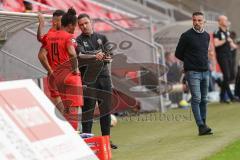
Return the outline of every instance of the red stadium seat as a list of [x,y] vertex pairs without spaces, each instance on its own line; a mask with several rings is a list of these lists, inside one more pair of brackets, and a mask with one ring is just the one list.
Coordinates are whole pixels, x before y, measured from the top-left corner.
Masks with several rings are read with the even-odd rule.
[[[108,10],[100,6],[95,4],[90,1],[83,0],[79,1],[69,1],[49,0],[36,0],[34,1],[39,2],[41,3],[57,9],[62,9],[66,10],[70,7],[74,6],[79,15],[81,13],[86,13],[90,15],[93,18],[100,18],[98,17],[114,20],[121,19],[123,20],[116,21],[114,22],[121,26],[125,28],[129,28],[132,26],[132,22],[126,19],[128,18],[118,13],[111,11]],[[24,12],[24,9],[23,0],[14,1],[12,0],[3,0],[3,8],[10,11],[19,12]],[[113,27],[110,26],[104,23],[99,23],[95,29],[97,31],[104,31],[113,30]],[[36,4],[33,4],[33,12],[47,10],[47,8],[40,6]]]

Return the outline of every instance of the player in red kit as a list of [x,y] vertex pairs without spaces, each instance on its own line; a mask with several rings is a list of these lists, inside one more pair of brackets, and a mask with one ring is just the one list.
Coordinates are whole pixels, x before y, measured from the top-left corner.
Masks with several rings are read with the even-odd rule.
[[[62,10],[57,10],[53,12],[52,19],[52,26],[49,30],[48,32],[52,32],[53,30],[53,32],[60,29],[61,27],[61,20],[62,16],[66,13]],[[43,34],[44,22],[45,24],[44,19],[44,18],[42,14],[40,12],[38,16],[39,22],[37,33],[37,38],[39,42],[44,43],[44,40],[47,34]]]
[[[64,106],[64,109],[60,109],[60,111],[63,115],[74,128],[76,131],[78,128],[78,112],[79,108],[83,105],[82,92],[82,87],[81,78],[79,75],[77,55],[76,56],[75,48],[76,44],[73,35],[77,22],[76,11],[72,8],[70,8],[67,13],[63,15],[61,20],[62,28],[54,32],[49,32],[46,37],[46,46],[44,47],[47,51],[47,62],[49,65],[49,70],[52,71],[50,82],[53,81],[50,86],[52,90],[58,91]],[[45,65],[47,63],[41,62]]]
[[[66,13],[62,10],[57,10],[53,13],[52,22],[52,26],[46,34],[43,34],[44,22],[44,18],[40,12],[39,15],[39,24],[37,33],[37,37],[38,41],[42,43],[42,45],[38,54],[38,57],[40,61],[44,68],[48,71],[48,75],[51,75],[53,71],[52,70],[48,62],[47,56],[47,52],[45,48],[44,47],[46,44],[46,38],[48,34],[48,33],[57,31],[58,30],[61,28],[61,19],[63,15]],[[50,92],[51,100],[58,108],[63,108],[63,106],[59,93],[54,90],[50,88],[49,87]],[[48,86],[50,86],[49,83]]]

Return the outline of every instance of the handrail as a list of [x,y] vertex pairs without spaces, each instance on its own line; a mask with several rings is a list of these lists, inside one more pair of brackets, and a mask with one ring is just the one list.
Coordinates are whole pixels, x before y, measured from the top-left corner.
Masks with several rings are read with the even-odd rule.
[[18,61],[19,61],[28,66],[44,74],[48,74],[46,73],[48,72],[44,71],[38,67],[23,60],[8,52],[4,50],[0,50],[0,51],[9,56],[17,60]]
[[131,37],[142,42],[147,45],[153,47],[151,48],[156,48],[156,46],[155,46],[151,43],[139,37],[123,28],[118,25],[113,23],[106,19],[100,18],[99,19],[108,24],[112,26],[118,30],[119,30],[124,33],[125,33]]
[[[36,17],[37,19],[38,15],[37,13],[26,13],[16,12],[4,11],[0,11],[0,16],[1,14],[8,15],[18,16],[31,17]],[[53,15],[48,15],[44,14],[43,16],[46,18],[51,18],[52,16]]]
[[28,28],[24,28],[25,31],[34,36],[37,36],[37,33],[34,31]]
[[[102,18],[98,19],[101,20],[106,23],[119,30],[124,33],[125,33],[131,37],[142,42],[147,45],[151,47],[155,50],[155,57],[156,55],[155,59],[157,59],[158,50],[160,47],[161,52],[162,53],[160,53],[163,58],[162,57],[163,63],[164,64],[165,64],[164,53],[164,47],[160,44],[154,43],[154,44],[147,41],[141,38],[130,32],[118,25],[113,23],[110,21],[106,19],[100,19]],[[161,95],[159,96],[160,104],[159,108],[161,112],[165,112],[164,104],[163,100],[163,96]],[[166,79],[166,75],[164,73],[164,79]],[[158,72],[158,79],[160,74],[159,73],[159,69]],[[168,98],[168,93],[167,96]]]

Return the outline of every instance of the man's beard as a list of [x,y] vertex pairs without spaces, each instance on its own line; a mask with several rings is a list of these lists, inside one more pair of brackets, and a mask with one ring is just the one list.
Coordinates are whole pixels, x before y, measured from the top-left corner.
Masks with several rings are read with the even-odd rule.
[[204,31],[204,28],[202,28],[199,26],[193,26],[193,28],[196,32],[201,33],[205,32]]
[[203,29],[199,26],[194,26],[195,29],[199,31],[201,31]]

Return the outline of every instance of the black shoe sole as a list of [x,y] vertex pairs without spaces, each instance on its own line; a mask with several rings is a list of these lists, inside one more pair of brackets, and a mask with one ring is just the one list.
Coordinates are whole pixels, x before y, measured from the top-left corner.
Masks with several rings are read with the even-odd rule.
[[213,135],[214,134],[210,131],[211,132],[202,133],[200,134],[199,132],[199,136],[209,135]]
[[114,145],[115,146],[111,145],[111,149],[118,149],[118,147]]

